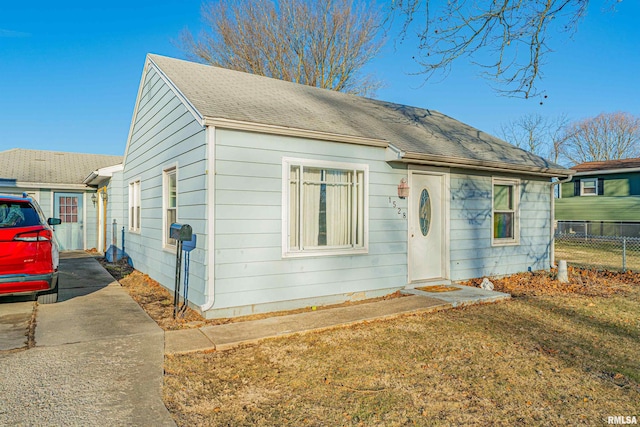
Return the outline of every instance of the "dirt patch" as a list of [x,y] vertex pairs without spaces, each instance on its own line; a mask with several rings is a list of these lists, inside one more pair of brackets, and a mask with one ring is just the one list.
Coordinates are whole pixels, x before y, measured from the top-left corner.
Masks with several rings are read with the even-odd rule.
[[[560,283],[557,279],[557,269],[545,272],[522,273],[500,278],[490,278],[496,291],[508,293],[515,297],[529,296],[578,295],[607,297],[628,292],[631,286],[640,286],[640,273],[629,272],[617,272],[593,270],[568,267],[569,283]],[[460,283],[463,285],[479,287],[483,278],[479,278]]]
[[147,275],[131,268],[124,260],[114,264],[109,263],[103,258],[98,258],[99,261],[111,275],[125,287],[134,300],[138,303],[157,324],[165,330],[171,330],[200,327],[204,325],[214,325],[248,321],[281,316],[305,312],[349,306],[378,301],[404,297],[399,291],[382,297],[357,301],[349,301],[344,303],[322,306],[311,306],[295,310],[274,312],[231,318],[226,318],[206,320],[198,313],[190,308],[186,310],[184,317],[173,319],[174,297],[173,292],[169,291]]

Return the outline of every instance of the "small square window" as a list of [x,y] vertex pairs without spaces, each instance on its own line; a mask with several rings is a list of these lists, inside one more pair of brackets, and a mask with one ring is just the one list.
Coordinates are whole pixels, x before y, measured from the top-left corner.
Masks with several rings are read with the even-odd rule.
[[581,189],[581,196],[596,196],[598,193],[598,180],[596,179],[583,179],[580,181]]

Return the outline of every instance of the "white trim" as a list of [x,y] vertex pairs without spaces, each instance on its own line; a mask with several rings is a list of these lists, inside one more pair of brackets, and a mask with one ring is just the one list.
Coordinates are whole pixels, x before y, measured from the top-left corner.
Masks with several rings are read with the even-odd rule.
[[206,184],[207,236],[207,256],[205,292],[204,291],[205,303],[199,307],[202,313],[212,308],[215,302],[215,160],[215,135],[216,131],[215,127],[207,126],[205,132],[205,136],[207,147],[207,172]]
[[83,215],[83,221],[82,225],[83,235],[83,249],[86,250],[87,248],[87,209],[88,211],[87,202],[87,192],[82,192],[83,196],[82,201],[83,205],[82,209]]
[[176,213],[176,223],[179,219],[179,205],[178,201],[179,189],[179,182],[178,163],[176,162],[172,164],[164,166],[162,170],[162,240],[161,238],[162,245],[162,249],[168,252],[175,253],[177,249],[177,245],[172,245],[167,242],[167,233],[168,231],[166,226],[167,218],[166,214],[168,207],[167,205],[168,197],[167,193],[168,187],[167,179],[169,174],[173,172],[175,174],[176,188],[176,205],[175,209]]
[[92,172],[87,176],[83,182],[85,184],[93,186],[93,185],[98,186],[104,181],[112,177],[114,172],[118,172],[123,170],[123,166],[121,162],[120,164],[100,168]]
[[335,142],[340,142],[386,148],[390,145],[386,140],[332,133],[327,132],[265,124],[235,120],[221,118],[205,117],[204,124],[208,126],[214,126],[218,128],[223,128],[270,134],[305,138]]
[[[513,178],[492,177],[491,202],[491,246],[516,246],[520,244],[520,234],[521,230],[520,225],[520,202],[521,180]],[[496,185],[506,185],[513,186],[513,199],[514,205],[513,209],[514,213],[513,238],[494,238],[494,216],[495,212],[494,207],[494,190]]]
[[4,186],[0,185],[0,192],[4,189],[20,188],[29,189],[43,189],[58,191],[68,191],[75,192],[89,190],[95,190],[88,185],[82,184],[63,184],[49,183],[29,182],[25,182],[17,181],[10,186]]
[[443,246],[442,250],[444,255],[443,260],[443,273],[444,277],[432,279],[435,281],[449,280],[450,276],[450,205],[451,198],[450,181],[450,169],[417,165],[408,165],[408,173],[407,182],[410,188],[410,193],[407,205],[407,284],[425,281],[421,280],[414,281],[411,276],[412,269],[410,235],[414,212],[411,208],[412,204],[412,197],[416,197],[415,191],[411,191],[414,187],[413,182],[413,178],[415,174],[422,175],[443,176],[441,193],[442,197],[443,235]]
[[[291,258],[365,254],[368,254],[369,245],[369,165],[367,164],[336,162],[332,161],[282,157],[282,229],[281,233],[282,241],[282,258]],[[309,166],[314,167],[341,170],[363,171],[363,240],[362,247],[352,248],[347,249],[341,248],[320,248],[313,250],[309,250],[289,251],[289,171],[291,165]]]
[[411,164],[453,168],[468,169],[487,171],[548,177],[564,177],[572,175],[575,171],[568,169],[557,169],[528,166],[491,161],[480,160],[456,157],[407,152],[403,153],[402,157],[396,161]]
[[[141,193],[142,195],[141,183],[142,181],[140,177],[129,180],[127,188],[128,190],[127,218],[127,228],[130,233],[137,234],[141,234],[141,226],[142,211],[141,200],[142,200]],[[135,202],[136,190],[136,183],[138,191],[137,192],[138,198],[136,207],[140,208],[140,220],[137,224],[136,223],[137,227],[132,227],[131,224],[137,222],[131,216],[131,208],[132,202]]]
[[[579,196],[584,196],[589,197],[594,196],[598,196],[599,188],[598,178],[585,178],[579,180],[580,184],[580,192]],[[587,182],[593,182],[594,184],[594,193],[585,193],[584,190],[584,183]]]

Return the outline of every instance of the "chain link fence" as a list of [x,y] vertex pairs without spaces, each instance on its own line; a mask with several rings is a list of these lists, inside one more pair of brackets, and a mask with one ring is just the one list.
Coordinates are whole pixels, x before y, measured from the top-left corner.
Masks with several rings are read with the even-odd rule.
[[640,271],[640,224],[632,223],[593,221],[558,221],[555,236],[555,261],[565,260],[571,265],[612,270],[629,270]]

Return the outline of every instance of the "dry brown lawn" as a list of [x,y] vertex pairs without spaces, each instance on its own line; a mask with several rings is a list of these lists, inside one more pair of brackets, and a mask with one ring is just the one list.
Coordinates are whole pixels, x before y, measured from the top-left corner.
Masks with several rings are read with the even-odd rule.
[[608,416],[640,416],[640,275],[571,271],[571,284],[559,285],[551,274],[524,274],[494,281],[498,290],[511,290],[516,297],[511,301],[375,322],[328,331],[267,340],[259,344],[227,351],[168,356],[165,365],[164,401],[178,425],[245,426],[310,426],[553,425],[606,425]]

